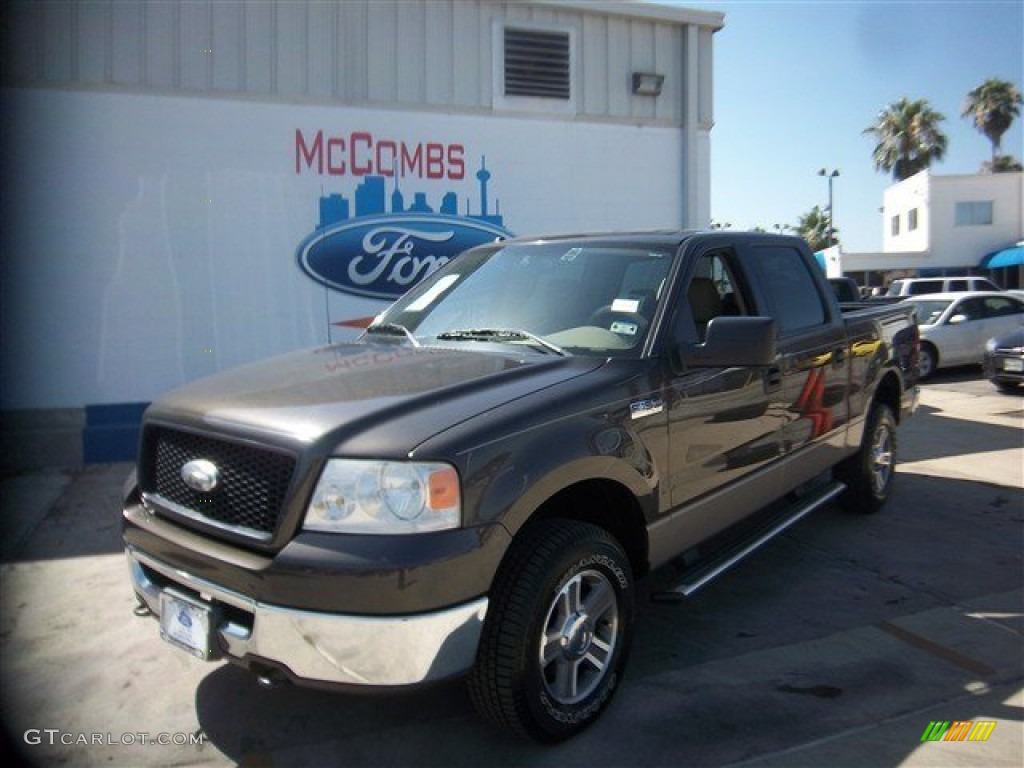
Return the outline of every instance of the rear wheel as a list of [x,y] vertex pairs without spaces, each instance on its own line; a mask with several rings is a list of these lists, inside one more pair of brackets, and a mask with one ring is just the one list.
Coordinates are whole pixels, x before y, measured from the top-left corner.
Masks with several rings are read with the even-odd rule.
[[877,402],[870,411],[861,444],[857,453],[842,462],[837,468],[836,475],[847,485],[847,489],[840,498],[840,504],[851,510],[866,513],[877,512],[891,496],[895,473],[896,441],[896,425],[890,407]]
[[591,524],[567,520],[547,520],[525,531],[496,579],[475,667],[469,678],[469,691],[476,707],[490,721],[542,742],[558,742],[573,736],[595,721],[610,701],[620,681],[628,653],[634,610],[634,590],[630,564],[618,542],[602,529]]
[[922,343],[920,349],[918,371],[918,375],[921,380],[926,379],[934,373],[938,364],[938,353],[935,347],[927,343]]

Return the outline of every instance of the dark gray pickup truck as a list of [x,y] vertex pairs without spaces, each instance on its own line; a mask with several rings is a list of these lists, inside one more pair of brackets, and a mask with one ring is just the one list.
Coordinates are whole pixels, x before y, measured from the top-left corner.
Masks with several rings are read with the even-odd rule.
[[475,248],[448,263],[379,316],[356,343],[314,349],[229,371],[184,386],[153,403],[144,417],[138,468],[125,489],[123,536],[140,612],[159,616],[162,638],[204,659],[226,658],[250,668],[265,685],[280,682],[381,688],[414,686],[466,674],[471,697],[485,718],[543,742],[568,738],[595,720],[621,682],[639,595],[687,595],[793,522],[833,498],[860,512],[875,512],[892,492],[896,424],[914,410],[919,340],[910,309],[900,304],[842,312],[803,240],[762,234],[659,232],[505,241]]

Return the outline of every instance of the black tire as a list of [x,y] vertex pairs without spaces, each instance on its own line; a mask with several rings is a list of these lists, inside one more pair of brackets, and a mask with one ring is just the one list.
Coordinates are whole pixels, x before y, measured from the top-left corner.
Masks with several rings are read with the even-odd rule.
[[919,379],[923,380],[928,378],[934,374],[938,365],[938,353],[936,348],[929,343],[922,343],[920,347],[918,370],[918,375]]
[[891,496],[895,475],[896,441],[896,423],[890,408],[877,402],[870,411],[860,447],[857,453],[842,462],[837,468],[836,476],[847,484],[847,489],[839,498],[840,502],[846,509],[862,513],[873,513],[878,511]]
[[1014,395],[1018,395],[1024,393],[1024,389],[1018,384],[1011,382],[997,381],[993,381],[994,386],[1003,394]]
[[601,528],[584,522],[558,519],[542,521],[522,532],[496,578],[478,651],[476,664],[469,678],[469,693],[479,713],[492,722],[538,742],[553,743],[568,739],[592,724],[609,704],[620,681],[631,641],[634,609],[634,585],[629,561],[617,541]]

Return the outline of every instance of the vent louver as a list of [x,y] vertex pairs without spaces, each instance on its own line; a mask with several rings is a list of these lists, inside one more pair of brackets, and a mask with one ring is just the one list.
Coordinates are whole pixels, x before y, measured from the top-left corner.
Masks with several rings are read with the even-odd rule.
[[504,28],[504,88],[506,96],[526,96],[570,100],[570,40],[568,32],[541,31],[533,29]]

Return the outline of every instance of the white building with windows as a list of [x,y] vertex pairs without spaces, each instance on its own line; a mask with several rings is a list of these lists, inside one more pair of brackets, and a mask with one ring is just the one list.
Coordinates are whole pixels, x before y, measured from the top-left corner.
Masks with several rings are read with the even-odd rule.
[[121,458],[133,452],[140,410],[152,397],[192,379],[273,354],[351,337],[389,302],[457,251],[495,237],[586,230],[707,226],[710,222],[713,36],[723,25],[724,14],[656,3],[555,0],[349,0],[8,1],[0,31],[0,109],[5,117],[0,276],[0,428],[9,462],[66,464]]
[[876,285],[883,277],[989,274],[1005,287],[1021,287],[1024,283],[1019,256],[1012,254],[998,260],[993,259],[994,254],[1011,250],[1024,239],[1024,172],[938,176],[926,170],[888,187],[883,194],[882,220],[883,228],[883,252],[874,254],[843,253],[843,271],[863,282],[866,273],[874,273]]

